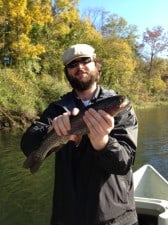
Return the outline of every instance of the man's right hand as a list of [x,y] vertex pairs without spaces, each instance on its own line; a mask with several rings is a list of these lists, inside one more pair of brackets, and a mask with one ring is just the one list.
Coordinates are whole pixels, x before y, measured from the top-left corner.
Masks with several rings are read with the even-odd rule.
[[[68,135],[68,131],[71,130],[70,117],[71,115],[75,116],[78,115],[79,111],[79,109],[78,108],[74,108],[71,113],[67,112],[66,112],[59,116],[54,118],[52,122],[52,126],[55,130],[56,134],[60,136],[64,135]],[[80,140],[81,140],[81,136],[77,135],[70,135],[69,140],[73,141],[77,144],[79,144]]]

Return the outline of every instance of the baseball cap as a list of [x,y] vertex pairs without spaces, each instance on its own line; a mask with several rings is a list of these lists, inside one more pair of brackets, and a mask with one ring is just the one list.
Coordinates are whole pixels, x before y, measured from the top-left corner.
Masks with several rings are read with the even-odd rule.
[[62,57],[63,64],[66,66],[67,65],[73,61],[74,60],[81,57],[87,57],[96,58],[95,49],[91,46],[87,44],[75,44],[77,45],[73,45],[65,51]]

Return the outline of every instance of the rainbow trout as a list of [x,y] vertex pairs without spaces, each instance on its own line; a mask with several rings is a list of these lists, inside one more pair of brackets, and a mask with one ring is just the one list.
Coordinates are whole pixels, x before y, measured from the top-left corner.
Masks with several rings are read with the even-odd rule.
[[50,131],[46,136],[40,147],[35,151],[34,151],[28,156],[23,165],[24,168],[29,169],[31,173],[33,173],[37,172],[47,155],[52,152],[57,152],[62,146],[63,145],[67,143],[69,139],[69,136],[73,134],[79,135],[83,135],[88,133],[88,129],[83,120],[83,116],[86,110],[90,108],[97,110],[101,109],[105,111],[111,115],[114,116],[124,109],[130,105],[129,101],[128,100],[125,96],[120,95],[116,95],[114,96],[105,98],[94,103],[89,105],[82,110],[81,110],[77,116],[70,116],[70,119],[71,129],[68,134],[69,135],[62,136],[58,136],[55,131],[55,130]]

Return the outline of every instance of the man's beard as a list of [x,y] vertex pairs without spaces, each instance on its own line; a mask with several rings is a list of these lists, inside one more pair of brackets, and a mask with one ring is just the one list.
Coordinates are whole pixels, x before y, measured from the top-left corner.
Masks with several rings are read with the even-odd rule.
[[93,83],[98,81],[99,74],[98,76],[98,71],[93,71],[95,72],[91,71],[87,78],[88,79],[80,80],[76,77],[72,77],[72,76],[66,73],[66,76],[72,88],[77,89],[75,90],[82,91],[87,90],[93,85],[91,84],[95,84]]

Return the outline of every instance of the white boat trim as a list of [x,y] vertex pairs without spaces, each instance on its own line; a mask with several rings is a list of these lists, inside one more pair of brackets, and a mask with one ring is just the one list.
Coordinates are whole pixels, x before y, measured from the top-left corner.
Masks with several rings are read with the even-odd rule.
[[160,199],[168,201],[168,181],[152,166],[147,164],[143,166],[133,173],[134,185],[135,195],[136,197]]

